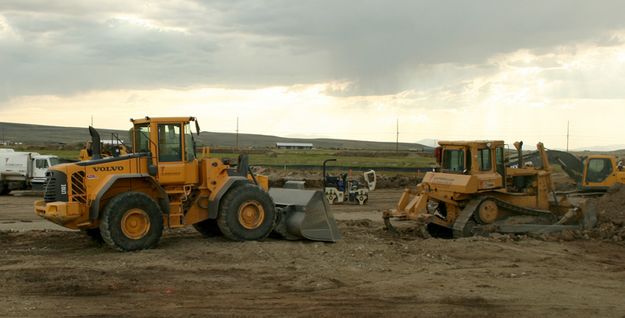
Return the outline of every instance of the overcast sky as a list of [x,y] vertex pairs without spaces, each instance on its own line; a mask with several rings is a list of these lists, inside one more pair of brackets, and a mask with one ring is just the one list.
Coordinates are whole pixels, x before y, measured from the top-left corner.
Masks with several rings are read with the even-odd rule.
[[398,0],[268,1],[93,1],[71,0],[58,1],[4,0],[0,1],[0,121],[86,127],[93,115],[96,127],[128,128],[130,117],[173,115],[198,117],[205,131],[234,131],[239,116],[241,132],[300,137],[320,137],[395,141],[396,119],[400,119],[400,141],[413,142],[423,139],[491,139],[542,141],[549,147],[566,147],[566,122],[571,121],[571,148],[625,144],[621,131],[625,98],[625,1],[441,1]]

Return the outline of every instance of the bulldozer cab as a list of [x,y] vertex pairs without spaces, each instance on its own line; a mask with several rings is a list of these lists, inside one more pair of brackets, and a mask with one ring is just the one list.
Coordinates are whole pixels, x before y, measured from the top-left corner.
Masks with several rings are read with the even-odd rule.
[[149,153],[151,158],[150,174],[157,178],[162,185],[175,184],[195,184],[199,182],[198,177],[198,163],[195,144],[191,127],[191,122],[196,122],[195,117],[152,118],[147,117],[143,119],[131,120],[133,123],[132,138],[133,136],[133,152],[138,153]]
[[472,141],[470,142],[458,141],[453,142],[439,142],[441,147],[437,150],[440,169],[441,173],[469,175],[476,176],[480,179],[480,188],[499,188],[505,185],[506,171],[504,160],[504,141]]

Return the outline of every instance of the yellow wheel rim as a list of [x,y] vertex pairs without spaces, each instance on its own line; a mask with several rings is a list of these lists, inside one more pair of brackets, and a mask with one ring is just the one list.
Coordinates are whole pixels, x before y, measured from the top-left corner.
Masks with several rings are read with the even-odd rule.
[[265,211],[263,207],[259,202],[255,201],[247,201],[240,206],[238,213],[238,218],[239,222],[244,228],[252,230],[258,228],[263,222],[265,218]]
[[490,200],[487,200],[482,203],[479,208],[479,217],[482,222],[486,224],[490,224],[495,222],[498,216],[498,208],[495,202]]
[[150,222],[148,214],[144,211],[140,209],[129,209],[124,215],[121,221],[121,227],[123,234],[127,237],[131,239],[137,240],[142,238],[149,232],[150,228]]

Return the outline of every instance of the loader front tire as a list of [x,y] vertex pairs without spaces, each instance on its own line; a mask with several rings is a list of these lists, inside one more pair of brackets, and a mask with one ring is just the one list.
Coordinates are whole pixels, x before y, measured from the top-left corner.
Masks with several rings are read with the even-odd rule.
[[194,228],[205,237],[213,237],[222,236],[223,234],[220,229],[217,223],[217,219],[208,219],[201,222],[199,222],[193,225]]
[[0,182],[0,195],[6,195],[10,193],[10,190],[8,185],[4,183]]
[[104,241],[103,239],[99,228],[94,228],[92,229],[88,229],[82,230],[85,234],[87,236],[94,242],[100,244],[104,243]]
[[120,251],[133,251],[153,248],[159,242],[163,229],[163,216],[159,206],[155,201],[144,193],[136,192],[126,192],[113,197],[106,206],[101,217],[100,228],[100,232],[105,243],[110,246]]
[[224,197],[221,203],[217,224],[222,233],[229,239],[237,241],[261,240],[267,237],[272,231],[275,225],[276,219],[276,214],[274,205],[270,196],[259,187],[249,184],[243,184],[231,189]]

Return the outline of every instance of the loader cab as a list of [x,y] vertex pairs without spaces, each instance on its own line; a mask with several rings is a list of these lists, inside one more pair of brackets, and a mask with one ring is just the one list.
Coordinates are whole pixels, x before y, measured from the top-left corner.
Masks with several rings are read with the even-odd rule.
[[609,186],[617,182],[617,175],[618,168],[614,158],[610,156],[596,155],[588,158],[585,163],[582,187],[585,190],[607,190]]
[[[196,184],[199,178],[198,169],[198,163],[194,138],[191,127],[191,123],[197,120],[192,117],[154,118],[147,117],[143,119],[131,120],[133,123],[132,135],[133,139],[133,152],[138,153],[150,153],[154,176],[158,179],[160,184],[169,185]],[[199,126],[196,124],[197,133],[199,133]]]

